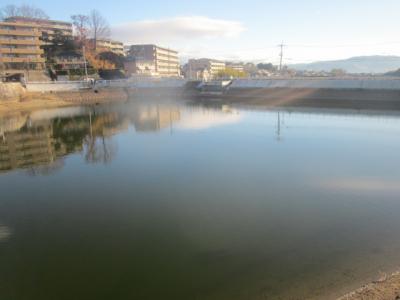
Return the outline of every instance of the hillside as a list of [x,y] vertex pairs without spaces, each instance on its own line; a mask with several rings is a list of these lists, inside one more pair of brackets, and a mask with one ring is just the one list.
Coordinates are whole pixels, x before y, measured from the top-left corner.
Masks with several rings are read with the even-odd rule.
[[297,70],[318,71],[330,71],[333,69],[342,69],[349,73],[384,73],[396,70],[400,68],[400,56],[363,56],[359,57],[354,57],[347,59],[342,60],[326,61],[322,61],[306,64],[297,64],[289,65],[289,67]]

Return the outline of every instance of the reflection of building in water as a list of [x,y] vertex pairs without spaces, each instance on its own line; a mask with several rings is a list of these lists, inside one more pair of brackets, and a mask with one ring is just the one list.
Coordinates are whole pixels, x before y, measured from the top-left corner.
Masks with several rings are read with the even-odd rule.
[[3,138],[0,142],[0,171],[10,170],[12,169],[33,167],[38,165],[51,164],[57,160],[57,158],[66,154],[66,149],[64,145],[57,143],[53,136],[53,129],[51,123],[46,122],[46,123],[34,128],[27,128],[25,127],[20,131],[5,133]]
[[57,118],[52,120],[28,122],[24,125],[20,126],[1,126],[2,129],[0,139],[0,171],[7,171],[15,169],[27,169],[41,166],[49,169],[60,168],[60,158],[72,153],[83,152],[85,143],[91,145],[91,150],[99,137],[105,138],[127,129],[129,125],[129,119],[123,118],[117,113],[105,113],[97,115],[83,115],[75,117]]
[[132,116],[132,122],[134,125],[136,130],[142,132],[155,131],[159,131],[165,128],[171,127],[173,123],[180,120],[180,111],[178,107],[174,108],[160,106],[156,105],[152,106],[140,106],[136,107]]
[[91,121],[90,128],[91,132],[98,136],[108,136],[106,137],[112,136],[124,131],[128,130],[129,126],[129,119],[122,117],[119,113],[113,112],[115,113],[101,114],[103,115],[93,116],[93,120]]

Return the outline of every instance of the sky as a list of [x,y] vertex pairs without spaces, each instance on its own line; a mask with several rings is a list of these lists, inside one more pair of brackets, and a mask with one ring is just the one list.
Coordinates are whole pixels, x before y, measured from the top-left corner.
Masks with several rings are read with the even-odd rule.
[[182,58],[205,57],[235,61],[270,62],[278,64],[280,51],[278,44],[284,43],[284,63],[288,64],[337,59],[368,55],[400,55],[400,0],[241,0],[196,0],[158,0],[138,1],[134,0],[94,1],[70,0],[66,1],[58,0],[0,0],[0,6],[11,4],[29,4],[41,8],[53,19],[69,21],[72,14],[84,14],[95,8],[108,20],[111,27],[112,38],[128,44],[145,43],[152,43],[178,50]]

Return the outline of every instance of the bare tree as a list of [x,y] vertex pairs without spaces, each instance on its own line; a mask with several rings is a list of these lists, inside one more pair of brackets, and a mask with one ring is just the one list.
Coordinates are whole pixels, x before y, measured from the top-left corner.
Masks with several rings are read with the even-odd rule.
[[96,49],[97,40],[99,39],[108,37],[110,34],[110,28],[108,23],[106,19],[96,10],[92,10],[89,16],[89,20],[90,30],[93,40],[93,46],[95,51]]
[[81,43],[85,41],[88,33],[89,31],[89,18],[87,15],[83,15],[79,14],[77,15],[73,15],[71,16],[72,22],[73,24],[79,40]]
[[7,5],[1,9],[1,15],[2,19],[9,17],[16,16],[19,14],[18,9],[18,7],[14,5]]
[[117,150],[115,145],[110,139],[106,139],[103,134],[99,137],[88,137],[86,141],[87,148],[85,156],[85,160],[90,163],[101,163],[106,164],[111,162],[114,158],[116,154]]
[[41,9],[31,5],[23,5],[19,6],[13,5],[8,5],[1,9],[1,14],[2,18],[15,17],[24,17],[42,19],[49,19],[48,15]]

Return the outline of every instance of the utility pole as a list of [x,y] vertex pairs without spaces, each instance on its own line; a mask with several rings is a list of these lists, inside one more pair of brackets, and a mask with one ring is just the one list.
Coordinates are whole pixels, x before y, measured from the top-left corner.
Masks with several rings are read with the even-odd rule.
[[84,45],[82,49],[83,51],[84,65],[85,71],[86,81],[88,80],[88,76],[87,63],[86,58],[85,47]]
[[279,45],[277,46],[280,47],[280,61],[279,70],[281,73],[282,69],[283,61],[283,57],[284,53],[283,52],[285,45],[284,46],[283,42]]

